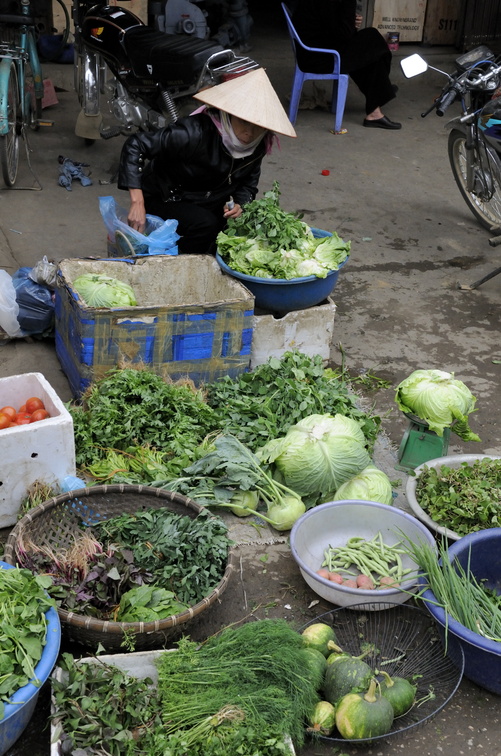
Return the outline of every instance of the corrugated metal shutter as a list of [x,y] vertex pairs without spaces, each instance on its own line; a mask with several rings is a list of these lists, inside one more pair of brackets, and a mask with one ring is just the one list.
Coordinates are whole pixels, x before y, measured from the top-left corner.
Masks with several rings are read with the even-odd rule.
[[491,44],[496,41],[501,41],[501,0],[466,0],[465,4],[463,33],[462,38],[462,46],[464,50],[470,49],[481,44]]

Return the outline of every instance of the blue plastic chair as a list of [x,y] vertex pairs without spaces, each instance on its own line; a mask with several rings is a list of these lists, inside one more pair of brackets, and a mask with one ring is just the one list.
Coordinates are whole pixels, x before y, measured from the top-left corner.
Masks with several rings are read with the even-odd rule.
[[[289,11],[284,2],[281,3],[287,24],[295,59],[295,67],[289,111],[289,119],[293,125],[296,121],[300,98],[304,82],[308,80],[333,80],[333,89],[331,105],[331,111],[335,116],[335,132],[341,132],[342,124],[348,88],[349,76],[340,72],[340,56],[337,50],[307,47],[300,39],[292,23]],[[309,52],[327,53],[333,56],[333,69],[331,73],[322,74],[305,72],[300,67],[297,60],[297,47]]]

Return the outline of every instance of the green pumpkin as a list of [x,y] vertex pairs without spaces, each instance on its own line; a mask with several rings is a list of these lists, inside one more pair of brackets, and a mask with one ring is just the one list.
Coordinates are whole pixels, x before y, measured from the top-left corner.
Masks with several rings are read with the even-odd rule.
[[366,691],[368,687],[373,674],[372,670],[367,663],[355,657],[348,656],[345,658],[340,658],[333,663],[327,666],[323,688],[325,699],[335,706],[342,697],[349,693]]
[[377,691],[377,681],[372,678],[367,693],[351,693],[345,696],[340,700],[336,709],[336,727],[343,738],[351,740],[373,738],[381,736],[390,731],[394,718],[394,712],[391,703]]
[[383,670],[380,674],[385,678],[380,682],[381,695],[387,699],[391,704],[394,710],[395,717],[398,717],[406,713],[412,706],[415,700],[416,686],[412,685],[409,681],[404,678],[398,677],[391,677]]
[[307,647],[303,651],[304,658],[306,663],[306,671],[317,690],[322,686],[327,666],[327,661],[325,657],[321,652],[314,648]]
[[335,709],[328,701],[319,701],[316,705],[309,719],[309,723],[308,732],[313,733],[318,733],[324,735],[330,735],[334,729],[335,723]]
[[301,634],[303,638],[305,645],[310,648],[314,648],[322,653],[326,658],[332,650],[340,650],[336,643],[336,636],[332,627],[324,623],[315,623],[305,628]]

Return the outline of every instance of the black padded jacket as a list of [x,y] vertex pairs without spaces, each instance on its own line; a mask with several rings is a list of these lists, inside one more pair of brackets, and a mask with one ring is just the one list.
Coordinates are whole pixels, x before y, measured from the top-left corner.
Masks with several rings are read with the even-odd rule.
[[261,170],[261,163],[266,150],[263,139],[252,155],[242,158],[233,158],[225,148],[217,129],[206,112],[183,118],[157,132],[139,132],[126,139],[121,153],[118,177],[118,188],[123,189],[141,188],[146,195],[160,196],[166,201],[187,201],[211,209],[224,205],[231,194],[236,203],[244,205],[255,198]]

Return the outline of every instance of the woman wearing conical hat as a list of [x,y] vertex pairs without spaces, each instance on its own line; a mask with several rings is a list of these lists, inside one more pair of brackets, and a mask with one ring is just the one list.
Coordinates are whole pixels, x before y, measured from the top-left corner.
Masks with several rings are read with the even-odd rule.
[[192,114],[156,132],[138,133],[128,138],[122,148],[117,187],[129,190],[131,203],[128,218],[129,225],[140,232],[144,230],[146,214],[178,220],[179,248],[180,253],[214,253],[216,236],[230,218],[238,218],[243,206],[256,197],[263,157],[270,152],[276,134],[296,137],[295,132],[264,70],[259,68],[194,95],[204,105]]

